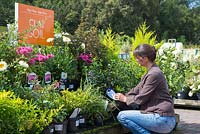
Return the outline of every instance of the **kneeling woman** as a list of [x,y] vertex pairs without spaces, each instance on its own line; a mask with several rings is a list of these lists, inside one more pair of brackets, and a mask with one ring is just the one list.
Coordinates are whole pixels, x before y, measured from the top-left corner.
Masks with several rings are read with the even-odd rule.
[[140,105],[140,110],[126,110],[119,112],[117,117],[119,122],[126,127],[131,130],[132,134],[143,134],[160,133],[165,134],[171,132],[175,126],[176,122],[175,118],[173,101],[169,93],[168,85],[163,73],[160,69],[155,63],[156,55],[156,51],[154,47],[150,45],[146,44],[142,44],[135,49],[133,53],[136,59],[139,64],[147,69],[147,73],[143,76],[137,86],[132,89],[126,94],[118,93],[115,96],[116,99],[124,103],[128,106],[134,104]]

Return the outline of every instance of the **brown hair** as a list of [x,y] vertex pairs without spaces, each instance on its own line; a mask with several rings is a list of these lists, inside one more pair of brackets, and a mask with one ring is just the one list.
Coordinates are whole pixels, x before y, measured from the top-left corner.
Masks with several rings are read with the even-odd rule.
[[156,58],[156,51],[155,47],[148,44],[142,44],[138,46],[137,46],[134,51],[133,54],[135,57],[138,56],[142,57],[146,57],[152,62],[154,62]]

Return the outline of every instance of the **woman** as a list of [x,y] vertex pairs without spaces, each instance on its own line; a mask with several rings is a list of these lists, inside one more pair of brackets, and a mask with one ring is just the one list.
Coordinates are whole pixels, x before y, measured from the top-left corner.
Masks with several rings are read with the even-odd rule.
[[127,110],[119,112],[117,118],[120,123],[129,129],[130,129],[133,134],[150,134],[154,132],[159,133],[168,133],[172,131],[176,123],[172,98],[169,93],[167,82],[162,72],[159,67],[155,63],[156,55],[156,51],[154,47],[147,44],[142,44],[135,49],[133,53],[136,59],[139,64],[147,69],[147,73],[143,76],[141,80],[136,87],[132,89],[125,95],[121,93],[116,93],[115,98],[119,101],[124,103],[128,106],[134,104],[140,105],[140,110]]

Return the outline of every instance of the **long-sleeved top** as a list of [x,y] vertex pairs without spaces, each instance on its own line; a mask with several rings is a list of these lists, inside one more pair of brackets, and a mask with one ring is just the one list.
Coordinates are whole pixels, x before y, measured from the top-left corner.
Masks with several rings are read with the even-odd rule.
[[161,115],[162,116],[174,116],[174,106],[172,98],[170,95],[169,90],[166,79],[165,79],[164,75],[160,69],[155,63],[148,71],[141,79],[141,80],[136,87],[130,90],[126,95],[127,99],[126,104],[129,105],[133,103],[140,105],[140,109],[142,113],[157,113]]

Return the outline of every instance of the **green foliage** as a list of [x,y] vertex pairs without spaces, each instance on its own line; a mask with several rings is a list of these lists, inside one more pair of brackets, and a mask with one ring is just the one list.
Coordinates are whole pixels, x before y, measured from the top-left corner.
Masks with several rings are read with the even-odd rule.
[[33,100],[33,102],[36,106],[42,110],[50,110],[54,111],[53,120],[55,122],[63,122],[67,117],[69,113],[68,112],[62,99],[60,92],[57,90],[56,86],[57,82],[52,83],[54,84],[48,85],[40,89],[36,89],[31,91],[31,94],[26,94],[29,96],[25,96],[26,99]]
[[60,1],[62,0],[45,0],[47,1],[39,0],[34,0],[33,3],[34,6],[37,6],[43,8],[51,9],[55,11],[55,20],[56,20],[62,25],[62,29],[65,29],[67,32],[74,33],[74,32],[77,28],[80,22],[81,14],[81,9],[82,11],[84,4],[85,6],[84,1],[77,0],[73,1],[75,0]]
[[3,26],[0,26],[0,34],[2,32],[6,32],[7,30],[7,28]]
[[[51,47],[53,46],[42,46],[23,44],[23,47],[27,47],[29,46],[33,51],[26,56],[22,54],[17,54],[17,50],[21,47],[22,44],[8,45],[10,41],[9,38],[8,40],[9,36],[7,33],[0,33],[1,36],[0,41],[0,60],[6,62],[8,66],[7,69],[2,72],[1,73],[0,78],[1,80],[0,85],[1,89],[7,89],[18,88],[27,84],[27,74],[33,72],[37,74],[38,81],[40,81],[43,85],[44,83],[44,74],[48,71],[52,73],[52,76],[53,80],[59,80],[60,78],[61,72],[67,72],[69,80],[70,79],[74,79],[78,76],[79,76],[77,72],[77,56],[74,57],[70,51],[68,46],[69,42],[65,42],[64,38],[68,38],[66,37],[67,36],[63,37],[65,35],[59,34],[62,36],[59,38],[55,38],[59,40],[58,45]],[[31,64],[30,61],[36,58],[38,54],[41,54],[46,56],[50,55],[49,54],[53,56],[47,60],[40,62],[36,61]],[[22,61],[26,64],[26,67],[25,67],[19,63]]]
[[57,34],[61,33],[62,31],[61,24],[57,21],[55,21],[54,24],[54,33]]
[[[104,59],[106,55],[106,52],[107,48],[103,47],[105,46],[100,43],[99,33],[97,27],[93,26],[89,27],[87,27],[86,23],[83,19],[79,26],[77,30],[76,28],[75,35],[75,37],[79,39],[79,43],[77,47],[82,47],[79,50],[79,54],[81,53],[92,54],[92,56],[98,59]],[[76,42],[72,44],[74,45],[78,44],[76,43]],[[83,44],[84,46],[84,47],[82,46]]]
[[15,100],[13,104],[9,104],[10,102],[9,98],[13,96],[10,92],[7,92],[3,91],[5,92],[0,92],[0,132],[5,134],[19,134],[20,119],[19,121],[18,116],[19,116],[18,109],[15,107],[18,107],[18,103],[19,104],[22,102],[19,100]]
[[142,24],[141,24],[135,32],[134,37],[132,39],[132,50],[134,50],[138,45],[143,44],[149,44],[153,46],[155,46],[156,49],[159,49],[163,42],[158,43],[156,40],[156,35],[153,34],[156,34],[152,31],[146,31],[150,28],[148,27],[147,27],[145,22]]
[[108,59],[110,59],[118,57],[118,55],[120,52],[120,47],[116,45],[118,44],[115,43],[115,37],[113,33],[112,34],[112,29],[109,27],[105,32],[105,34],[101,34],[100,38],[100,42],[107,48],[107,55]]
[[0,127],[1,133],[8,134],[31,134],[29,133],[39,134],[44,128],[46,126],[52,121],[52,117],[54,113],[54,111],[52,110],[47,110],[49,109],[42,110],[35,105],[30,101],[21,99],[17,97],[12,93],[14,92],[7,92],[3,91],[1,92],[0,93]]
[[[83,0],[69,0],[65,1],[57,0],[35,0],[31,2],[24,0],[18,0],[17,2],[21,3],[28,4],[47,9],[51,9],[55,11],[55,20],[61,24],[63,31],[73,34],[78,27],[80,23],[82,18],[84,18],[86,22],[88,27],[96,26],[100,29],[106,29],[110,25],[113,31],[117,33],[124,33],[130,36],[133,36],[133,32],[142,22],[146,21],[148,25],[151,25],[150,29],[154,29],[157,33],[159,39],[163,39],[174,38],[178,39],[180,36],[184,35],[187,43],[199,44],[199,31],[200,26],[199,21],[200,17],[199,16],[200,8],[198,0],[194,1],[160,0],[162,1],[156,0],[147,1],[143,0],[137,0],[133,1],[127,0],[119,1],[121,0],[107,0],[99,1],[91,0],[87,1]],[[14,23],[14,4],[17,0],[7,0],[5,1],[0,1],[0,5],[2,5],[0,8],[1,15],[0,22],[0,26],[6,26],[7,23]],[[162,38],[165,32],[165,38]]]
[[[152,31],[147,31],[149,27],[146,26],[146,22],[142,23],[144,24],[141,24],[135,32],[134,37],[132,39],[132,51],[139,45],[144,44],[149,44],[153,46],[158,50],[161,46],[163,43],[163,41],[162,41],[159,43],[157,42],[155,33]],[[136,62],[134,57],[133,56],[132,52],[130,54],[131,60],[132,58],[134,62]]]
[[165,49],[161,55],[158,55],[157,59],[157,63],[163,72],[167,80],[170,92],[170,94],[174,97],[176,96],[177,92],[181,90],[184,86],[185,78],[185,72],[186,72],[188,68],[188,64],[184,63],[174,54],[173,55],[174,48],[168,48],[170,49]]
[[118,34],[114,37],[116,37],[115,40],[116,45],[120,47],[120,54],[128,54],[132,49],[132,43],[131,40],[133,38],[127,35],[125,35],[121,34],[123,35]]
[[1,33],[0,34],[0,59],[4,59],[6,61],[4,62],[11,63],[12,61],[12,60],[15,56],[15,49],[14,51],[13,46],[7,44],[9,44],[9,37],[7,32],[3,32]]
[[101,113],[106,113],[105,108],[105,102],[102,95],[99,91],[100,90],[89,83],[86,83],[76,91],[71,91],[71,92],[67,90],[62,91],[62,98],[64,102],[66,108],[68,112],[68,113],[72,113],[75,108],[81,108],[81,112],[88,116],[89,117],[95,114],[96,113],[100,112]]
[[128,60],[126,61],[119,59],[110,59],[109,64],[108,64],[105,69],[103,66],[100,62],[96,61],[94,61],[92,65],[89,67],[88,72],[88,78],[95,86],[100,87],[101,91],[104,92],[107,88],[111,87],[118,90],[118,91],[125,92],[130,90],[130,88],[134,87],[139,81],[141,76],[144,72],[139,65],[134,63],[134,62]]
[[200,56],[197,56],[195,57],[189,61],[186,62],[190,65],[189,66],[186,72],[185,71],[186,76],[185,79],[185,83],[186,87],[189,87],[190,89],[189,96],[193,96],[194,93],[196,93],[200,92]]
[[200,9],[198,6],[195,8],[191,9],[190,5],[190,1],[184,1],[168,0],[166,1],[162,1],[160,7],[160,14],[158,20],[162,25],[158,31],[160,32],[158,34],[161,38],[162,34],[162,33],[166,33],[165,38],[165,39],[174,38],[180,38],[180,36],[184,35],[187,42],[192,42],[196,44],[199,42],[198,37],[197,37],[199,33],[197,29],[199,29],[199,19],[200,19],[198,14],[199,14]]
[[67,72],[68,79],[74,79],[78,76],[77,69],[77,61],[76,56],[75,58],[69,50],[69,47],[66,45],[62,46],[58,46],[48,47],[43,47],[42,50],[45,53],[49,53],[54,54],[54,58],[53,58],[50,60],[49,60],[43,64],[46,68],[45,71],[49,71],[51,72],[54,79],[55,80],[60,80],[61,71],[62,72]]

